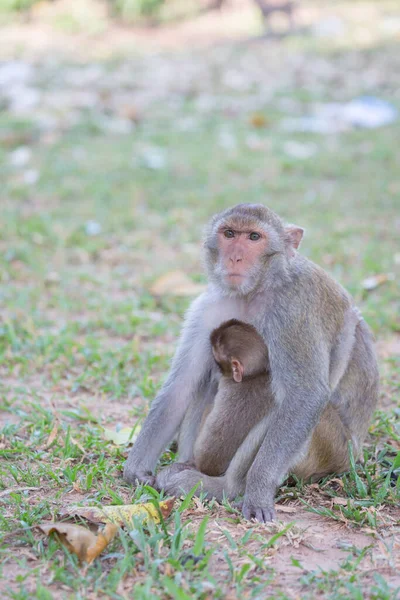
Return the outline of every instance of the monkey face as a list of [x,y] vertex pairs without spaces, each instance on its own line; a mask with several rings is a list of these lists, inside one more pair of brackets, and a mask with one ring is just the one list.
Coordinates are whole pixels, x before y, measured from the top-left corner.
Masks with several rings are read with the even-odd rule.
[[261,256],[264,254],[267,246],[267,237],[265,232],[259,227],[254,226],[249,229],[234,223],[231,226],[224,224],[219,228],[218,234],[218,245],[220,260],[221,273],[226,284],[232,288],[239,287],[246,283],[254,270],[258,268]]
[[210,280],[231,295],[246,295],[255,291],[263,289],[268,285],[274,285],[277,275],[281,277],[285,272],[287,261],[293,257],[302,237],[303,230],[295,226],[284,226],[280,219],[271,211],[262,205],[242,204],[227,210],[213,218],[209,224],[205,240],[206,258]]

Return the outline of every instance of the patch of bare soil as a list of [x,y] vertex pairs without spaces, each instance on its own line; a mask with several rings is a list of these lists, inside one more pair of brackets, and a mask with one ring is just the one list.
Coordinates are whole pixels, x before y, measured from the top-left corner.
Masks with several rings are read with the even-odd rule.
[[[229,5],[229,10],[213,11],[175,22],[170,23],[167,27],[129,26],[108,19],[106,5],[92,0],[81,0],[78,4],[72,0],[62,0],[55,3],[39,5],[31,10],[26,23],[20,22],[3,27],[0,42],[0,56],[5,57],[14,56],[17,48],[31,58],[45,56],[49,51],[75,57],[76,59],[105,58],[113,55],[146,53],[195,47],[199,48],[245,37],[252,29],[257,31],[257,23],[261,22],[257,10],[252,3],[245,0],[236,0]],[[70,28],[61,26],[67,14],[74,27]]]
[[[90,0],[60,0],[50,3],[40,3],[32,7],[26,19],[3,26],[0,38],[0,58],[18,57],[32,59],[56,55],[65,56],[84,61],[124,55],[151,54],[168,51],[200,49],[232,42],[248,41],[263,36],[262,19],[255,3],[250,0],[230,0],[223,9],[203,13],[176,20],[162,26],[129,26],[110,19],[107,10],[107,4]],[[373,2],[356,3],[336,2],[332,13],[327,5],[304,0],[296,5],[296,31],[324,37],[329,35],[341,37],[343,25],[340,19],[344,18],[356,27],[353,43],[364,46],[375,43],[377,35],[382,35],[382,30],[379,26],[379,3]],[[275,40],[271,37],[267,41],[269,48],[275,44]],[[397,6],[393,3],[394,13]]]
[[[359,567],[359,573],[366,577],[364,584],[375,571],[384,572],[389,584],[400,585],[400,574],[398,568],[400,564],[400,527],[389,526],[378,533],[372,530],[354,528],[311,513],[299,506],[277,506],[279,523],[260,525],[246,522],[234,523],[227,520],[222,508],[215,510],[215,519],[209,522],[207,539],[221,550],[214,555],[212,571],[217,578],[224,578],[220,570],[229,569],[222,555],[222,549],[229,550],[230,557],[237,570],[248,560],[248,556],[242,556],[231,549],[223,532],[227,531],[232,539],[239,541],[250,527],[255,530],[257,539],[251,539],[246,546],[246,551],[262,560],[263,565],[272,571],[271,587],[275,589],[283,589],[289,597],[298,598],[299,592],[305,587],[300,580],[304,576],[313,572],[340,571],[340,566],[350,554],[354,555],[365,549],[369,549]],[[292,522],[292,527],[270,548],[260,549],[273,535]],[[207,511],[199,501],[196,510],[188,512],[196,528]],[[400,517],[400,511],[397,511],[397,521]]]

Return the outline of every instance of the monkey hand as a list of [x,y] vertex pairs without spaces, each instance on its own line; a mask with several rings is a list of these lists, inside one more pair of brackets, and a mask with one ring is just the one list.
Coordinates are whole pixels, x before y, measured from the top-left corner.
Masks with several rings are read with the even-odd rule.
[[275,519],[276,515],[273,504],[261,506],[254,504],[245,496],[242,508],[242,512],[245,519],[249,520],[254,519],[264,523],[273,521]]
[[156,479],[154,475],[150,471],[138,468],[134,468],[130,465],[128,461],[125,465],[123,475],[124,479],[129,483],[131,483],[134,485],[142,484],[147,485],[154,487]]

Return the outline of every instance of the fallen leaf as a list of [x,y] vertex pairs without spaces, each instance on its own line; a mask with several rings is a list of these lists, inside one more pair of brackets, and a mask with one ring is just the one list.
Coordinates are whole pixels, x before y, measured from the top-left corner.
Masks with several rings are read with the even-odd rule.
[[114,538],[119,528],[114,524],[108,522],[103,531],[99,532],[97,536],[92,532],[82,526],[68,523],[55,523],[48,524],[44,523],[37,526],[44,534],[48,535],[55,534],[61,543],[71,552],[77,555],[80,562],[92,563]]
[[96,558],[100,555],[100,554],[114,538],[119,528],[117,525],[111,523],[107,523],[103,531],[98,533],[94,546],[90,546],[87,550],[87,562],[90,564]]
[[163,275],[153,283],[150,289],[151,293],[156,296],[168,295],[181,296],[191,296],[198,295],[207,289],[204,284],[200,284],[193,282],[183,271],[172,271]]
[[284,505],[276,505],[276,510],[279,512],[289,513],[293,513],[297,512],[297,509],[294,507],[292,507]]
[[369,528],[367,527],[363,527],[362,530],[363,533],[369,535],[376,536],[377,534],[377,533],[376,529]]
[[251,125],[256,128],[261,128],[265,127],[268,123],[267,119],[266,118],[262,113],[256,113],[258,112],[251,114],[249,120]]
[[12,493],[16,493],[26,491],[36,491],[42,489],[41,487],[21,486],[23,487],[19,487],[9,488],[0,492],[0,497],[2,497]]
[[141,117],[140,112],[136,106],[132,105],[124,105],[119,108],[118,112],[120,117],[127,119],[136,123],[140,123]]
[[74,481],[72,485],[72,490],[69,492],[67,493],[77,492],[75,493],[83,494],[85,493],[80,486],[80,484],[78,481]]
[[335,498],[332,498],[333,503],[339,505],[343,506],[347,506],[349,501],[349,499],[347,498],[337,497],[333,497]]
[[75,445],[80,449],[83,454],[86,454],[86,450],[85,449],[80,442],[79,442],[72,436],[70,436],[70,442]]
[[[133,517],[139,517],[143,518],[143,522],[147,522],[151,520],[157,523],[161,522],[155,505],[151,503],[138,503],[140,504],[106,506],[102,507],[74,507],[63,514],[79,516],[96,523],[112,523],[122,525],[132,520]],[[170,515],[176,498],[172,498],[165,501],[159,503],[160,512],[165,519]]]
[[56,439],[59,427],[60,424],[58,419],[56,417],[53,428],[44,446],[44,449],[47,449],[51,447],[55,440]]
[[118,446],[120,445],[133,444],[138,436],[141,427],[137,426],[132,428],[128,427],[122,428],[119,430],[115,430],[103,428],[103,437],[107,440]]
[[393,279],[393,275],[383,274],[377,274],[379,275],[374,275],[363,280],[362,285],[363,289],[367,291],[371,291],[375,289],[379,286],[385,283],[391,279]]
[[331,478],[329,482],[330,484],[335,483],[340,487],[343,489],[344,488],[344,484],[342,480],[338,478]]

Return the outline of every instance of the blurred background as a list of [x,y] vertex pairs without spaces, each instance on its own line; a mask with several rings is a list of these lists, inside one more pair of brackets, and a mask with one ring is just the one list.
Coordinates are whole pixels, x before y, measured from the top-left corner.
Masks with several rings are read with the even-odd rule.
[[[203,289],[205,281],[200,258],[202,227],[214,212],[239,202],[264,202],[289,221],[307,228],[302,252],[323,266],[353,293],[379,338],[399,330],[398,294],[400,205],[400,7],[398,1],[288,2],[233,0],[219,2],[164,0],[53,0],[0,0],[1,16],[0,52],[1,286],[3,356],[12,353],[5,375],[36,372],[35,358],[51,366],[62,389],[81,389],[85,385],[120,397],[139,390],[143,401],[152,397],[159,381],[154,363],[164,372],[189,299]],[[112,354],[116,371],[97,363],[99,350]],[[132,338],[142,367],[132,377]],[[52,386],[44,371],[39,371],[37,385]],[[26,358],[29,347],[34,361]]]
[[63,391],[91,390],[117,397],[139,396],[143,411],[159,384],[159,374],[165,372],[184,312],[192,296],[202,290],[205,282],[200,258],[202,227],[215,211],[240,202],[264,202],[289,221],[307,228],[302,252],[323,266],[352,292],[379,339],[399,331],[398,295],[400,204],[400,7],[398,1],[285,2],[232,0],[222,2],[159,0],[94,0],[70,1],[0,0],[1,16],[0,55],[1,282],[3,370],[6,378],[36,374],[35,384],[50,389],[55,380]]

